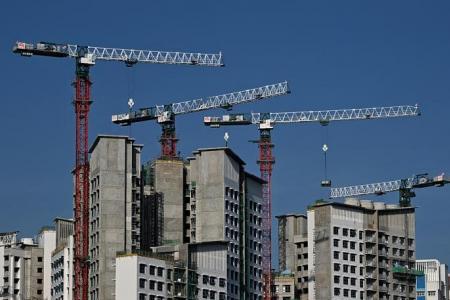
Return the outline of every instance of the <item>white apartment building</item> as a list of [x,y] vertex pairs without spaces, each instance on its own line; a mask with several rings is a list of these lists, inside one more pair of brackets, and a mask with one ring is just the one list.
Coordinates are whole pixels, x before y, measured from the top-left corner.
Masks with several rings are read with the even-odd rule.
[[54,222],[56,230],[56,249],[52,252],[51,263],[51,300],[72,300],[73,296],[74,268],[73,270],[74,250],[73,227],[73,220],[71,219],[56,218]]
[[416,287],[417,291],[417,300],[448,300],[449,298],[448,266],[444,264],[441,264],[438,260],[434,259],[426,259],[422,260],[416,260],[416,269],[423,272],[423,276],[417,276],[417,283]]
[[36,238],[37,243],[39,248],[42,248],[44,253],[43,256],[43,300],[48,300],[52,299],[51,294],[51,287],[52,283],[51,280],[52,270],[51,266],[52,262],[52,253],[55,249],[56,245],[56,230],[52,227],[43,227]]

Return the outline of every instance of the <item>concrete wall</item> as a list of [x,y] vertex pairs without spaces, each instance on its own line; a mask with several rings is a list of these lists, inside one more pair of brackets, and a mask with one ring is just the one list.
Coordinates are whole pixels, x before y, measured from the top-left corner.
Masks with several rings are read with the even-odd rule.
[[154,163],[154,176],[155,191],[162,194],[164,206],[164,213],[163,244],[178,244],[183,243],[184,229],[184,220],[183,216],[184,208],[184,199],[183,195],[184,189],[183,167],[183,162],[178,160],[156,160]]
[[136,166],[140,166],[139,155],[134,151],[136,147],[140,149],[140,145],[134,145],[134,140],[121,136],[98,136],[90,151],[91,152],[90,165],[91,199],[90,213],[90,256],[91,260],[90,275],[90,299],[98,299],[102,300],[112,299],[115,291],[115,260],[117,251],[130,251],[134,245],[132,238],[132,221],[134,217],[132,213],[133,196],[135,192],[136,174],[141,170]]

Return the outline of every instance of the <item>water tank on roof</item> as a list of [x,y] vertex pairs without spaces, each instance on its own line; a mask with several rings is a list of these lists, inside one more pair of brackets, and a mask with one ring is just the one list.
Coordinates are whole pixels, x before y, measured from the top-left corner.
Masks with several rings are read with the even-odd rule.
[[31,238],[23,238],[19,241],[25,245],[33,245],[34,243],[33,239]]
[[344,203],[348,205],[359,206],[357,207],[361,206],[361,203],[359,199],[351,197],[345,199]]
[[374,202],[374,208],[377,210],[382,210],[386,209],[386,204],[383,202]]
[[399,208],[399,205],[397,204],[386,204],[386,208],[389,209],[394,209]]
[[369,209],[374,209],[374,206],[372,201],[370,200],[360,200],[361,206],[361,207]]

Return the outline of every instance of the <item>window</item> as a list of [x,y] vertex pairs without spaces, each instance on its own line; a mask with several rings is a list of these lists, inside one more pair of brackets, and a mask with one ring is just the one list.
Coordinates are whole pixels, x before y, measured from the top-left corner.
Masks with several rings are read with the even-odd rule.
[[[203,281],[203,284],[207,284],[209,280],[208,281],[208,276],[207,275],[203,275],[202,277]],[[230,258],[231,260],[231,257]]]
[[356,286],[356,278],[351,278],[350,281],[352,283],[350,283],[352,286]]
[[333,234],[338,235],[339,233],[339,227],[333,227]]
[[37,260],[38,262],[42,262],[43,260],[43,258],[42,257],[38,257]]
[[354,274],[356,273],[356,266],[351,266],[351,273]]
[[356,290],[351,290],[351,298],[356,298]]
[[343,265],[343,271],[347,273],[348,271],[348,267],[350,266],[346,265]]
[[225,279],[224,278],[220,278],[219,281],[219,286],[221,287],[225,287],[226,283]]
[[37,268],[37,273],[42,273],[42,268]]
[[340,264],[336,263],[334,263],[334,271],[340,271]]
[[334,259],[339,259],[339,252],[338,251],[334,251],[333,254]]
[[162,277],[163,275],[163,268],[162,267],[158,267],[157,270],[157,276]]
[[348,248],[348,242],[349,241],[345,240],[343,242],[343,248]]
[[40,295],[42,294],[42,290],[37,290],[37,294]]
[[340,277],[338,276],[334,276],[334,283],[339,284],[340,282]]
[[212,276],[209,278],[209,284],[213,286],[215,285],[216,278]]
[[291,290],[291,286],[289,285],[284,285],[284,291],[286,292],[290,292]]
[[150,275],[155,275],[155,268],[157,267],[150,265],[149,269]]
[[348,236],[348,229],[347,228],[343,228],[343,236]]
[[343,260],[348,260],[349,253],[345,253],[344,251],[343,256]]
[[352,229],[350,229],[350,237],[356,237],[356,230]]
[[139,296],[139,300],[146,300],[147,298],[146,294],[144,294],[140,293]]
[[149,289],[151,290],[155,290],[155,284],[156,282],[152,280],[149,282]]
[[204,289],[203,289],[202,294],[203,298],[206,299],[208,298],[208,293],[209,295],[208,290]]
[[348,297],[349,293],[349,290],[348,289],[344,289],[343,295],[345,296],[343,297]]
[[139,267],[139,271],[141,274],[145,274],[146,269],[146,265],[144,264],[140,264]]
[[42,284],[42,279],[37,279],[37,283],[40,284]]
[[215,299],[215,294],[216,292],[212,290],[210,292],[210,299]]
[[338,239],[334,239],[333,241],[333,245],[336,247],[339,247],[339,240]]
[[354,253],[350,254],[350,260],[354,262],[356,261],[356,254],[352,254]]
[[334,288],[334,294],[335,296],[339,296],[340,294],[340,289],[338,288]]
[[142,278],[140,278],[139,281],[139,287],[141,288],[145,288],[146,279]]
[[348,285],[349,281],[349,277],[343,277],[343,283],[344,285]]
[[163,289],[163,282],[157,282],[157,287],[158,291],[162,291]]
[[350,249],[355,249],[356,243],[357,242],[351,241],[350,244]]

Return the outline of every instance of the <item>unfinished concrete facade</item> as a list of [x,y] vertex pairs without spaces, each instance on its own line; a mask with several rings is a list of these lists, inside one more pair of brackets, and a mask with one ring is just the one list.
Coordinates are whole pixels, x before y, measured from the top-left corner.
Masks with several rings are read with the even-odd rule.
[[90,208],[90,263],[89,286],[89,299],[94,300],[101,300],[114,299],[115,287],[115,260],[117,251],[130,251],[139,249],[140,239],[140,182],[141,167],[140,154],[142,146],[134,144],[134,140],[124,136],[115,136],[99,135],[91,147],[90,170],[91,199]]
[[244,167],[245,163],[230,148],[209,148],[196,150],[192,157],[188,158],[189,164],[187,175],[188,197],[189,201],[186,205],[189,226],[185,230],[191,242],[201,243],[224,240],[228,242],[227,259],[227,299],[262,299],[262,220],[261,216],[262,198],[262,186],[264,182],[259,178],[245,172]]
[[278,235],[279,257],[279,267],[281,272],[291,272],[294,278],[295,286],[295,298],[304,300],[308,299],[308,240],[307,236],[308,232],[307,225],[307,218],[305,215],[297,214],[290,214],[286,215],[277,216],[278,222]]
[[314,205],[308,211],[308,243],[310,280],[309,285],[309,299],[315,300],[336,299],[349,299],[354,298],[371,300],[380,299],[389,299],[398,300],[403,299],[412,300],[416,298],[415,287],[415,209],[411,207],[401,208],[395,205],[387,205],[383,203],[352,199],[342,203],[323,203]]

